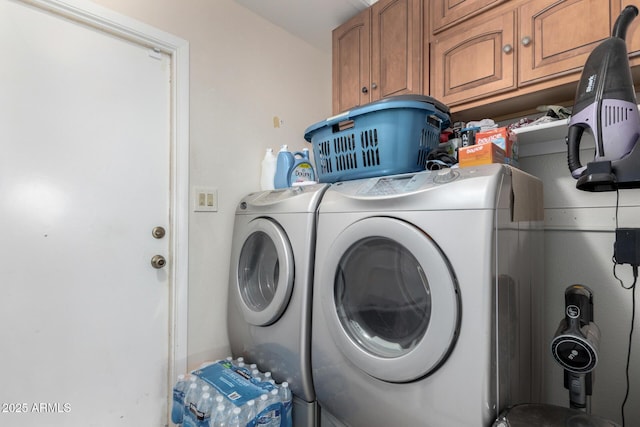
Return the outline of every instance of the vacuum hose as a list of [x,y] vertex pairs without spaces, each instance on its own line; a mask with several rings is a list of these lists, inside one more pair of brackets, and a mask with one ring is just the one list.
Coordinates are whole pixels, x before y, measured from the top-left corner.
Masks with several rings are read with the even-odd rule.
[[620,38],[624,40],[626,37],[627,30],[630,24],[634,18],[638,16],[639,12],[638,7],[630,5],[625,7],[625,8],[617,18],[613,28],[612,35],[614,37]]

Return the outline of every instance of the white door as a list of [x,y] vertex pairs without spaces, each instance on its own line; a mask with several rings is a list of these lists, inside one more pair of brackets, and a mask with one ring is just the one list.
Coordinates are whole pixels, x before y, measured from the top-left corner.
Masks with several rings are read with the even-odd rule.
[[[170,262],[162,269],[152,268],[150,260],[156,253],[170,259],[170,58],[121,38],[18,2],[2,0],[0,6],[0,182],[0,338],[3,344],[0,360],[0,425],[39,426],[162,426],[166,424],[168,386]],[[168,234],[160,240],[152,236],[153,227],[164,227]]]

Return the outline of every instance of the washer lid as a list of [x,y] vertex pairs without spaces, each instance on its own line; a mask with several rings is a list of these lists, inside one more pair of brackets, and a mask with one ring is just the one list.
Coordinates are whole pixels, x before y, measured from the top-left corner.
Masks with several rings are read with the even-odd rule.
[[264,326],[275,322],[283,313],[290,299],[294,280],[294,260],[290,243],[283,229],[274,221],[264,218],[257,218],[249,223],[245,232],[241,237],[242,247],[236,261],[236,285],[231,291],[236,293],[238,303],[247,322],[257,326]]
[[437,369],[446,359],[455,343],[460,319],[459,298],[457,284],[447,259],[433,240],[418,228],[401,220],[384,217],[374,217],[359,221],[349,226],[336,238],[328,252],[328,257],[322,264],[317,284],[323,310],[333,337],[344,356],[369,375],[388,382],[408,382],[425,376]]

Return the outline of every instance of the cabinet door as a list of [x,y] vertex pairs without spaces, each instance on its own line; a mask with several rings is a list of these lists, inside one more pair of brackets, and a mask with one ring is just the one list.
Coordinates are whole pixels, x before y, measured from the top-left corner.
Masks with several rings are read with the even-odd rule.
[[502,3],[507,0],[429,0],[431,7],[431,19],[433,32],[435,33],[446,27],[463,19],[463,18],[470,17],[486,9]]
[[519,85],[524,85],[579,70],[583,66],[592,50],[602,41],[610,36],[610,23],[612,19],[612,12],[608,1],[598,0],[533,0],[523,5],[520,10],[521,16],[520,38],[519,43]]
[[372,6],[371,21],[372,25],[371,40],[372,53],[371,60],[371,77],[370,92],[372,101],[388,96],[411,93],[421,93],[421,44],[422,34],[421,17],[422,12],[421,5],[423,0],[380,0]]
[[462,25],[446,30],[435,36],[432,42],[432,67],[431,92],[433,97],[450,106],[481,97],[515,89],[516,85],[515,67],[516,57],[513,47],[516,13],[512,10],[489,19],[479,16]]
[[367,9],[334,30],[332,34],[332,59],[333,113],[336,114],[370,102],[369,86],[370,78],[370,9]]

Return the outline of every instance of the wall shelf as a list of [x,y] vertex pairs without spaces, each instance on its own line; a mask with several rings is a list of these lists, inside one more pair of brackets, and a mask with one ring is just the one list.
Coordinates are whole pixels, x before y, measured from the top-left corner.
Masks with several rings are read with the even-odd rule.
[[[518,135],[519,153],[520,158],[526,157],[557,153],[566,153],[567,147],[565,138],[568,130],[568,119],[563,119],[550,122],[527,126],[513,130]],[[595,141],[591,135],[585,132],[580,143],[580,149],[595,148]]]

